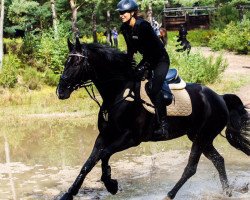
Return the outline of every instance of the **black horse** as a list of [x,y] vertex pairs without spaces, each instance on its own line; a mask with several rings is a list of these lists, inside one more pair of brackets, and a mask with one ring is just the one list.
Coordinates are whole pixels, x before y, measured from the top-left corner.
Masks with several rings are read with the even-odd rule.
[[[126,54],[122,53],[115,49],[97,44],[81,44],[77,38],[75,46],[68,40],[69,53],[64,70],[57,88],[57,94],[60,99],[67,99],[75,89],[85,85],[91,80],[95,85],[99,92],[103,100],[99,113],[98,124],[99,134],[97,138],[91,154],[82,168],[74,183],[69,189],[61,198],[63,200],[73,199],[73,196],[77,194],[86,176],[100,159],[102,162],[102,174],[101,179],[108,191],[112,194],[116,194],[118,190],[118,182],[111,178],[111,169],[109,165],[109,159],[115,153],[138,145],[142,142],[150,141],[154,140],[153,134],[155,119],[155,115],[145,110],[138,95],[140,86],[140,82],[134,81],[132,74],[131,65]],[[178,191],[189,178],[195,174],[200,157],[202,153],[212,162],[218,171],[223,190],[230,196],[230,191],[223,158],[217,151],[213,145],[213,141],[218,134],[226,127],[226,137],[229,143],[249,156],[250,150],[249,129],[250,119],[249,114],[245,109],[240,98],[233,94],[219,95],[207,87],[199,84],[191,83],[186,86],[187,91],[190,96],[192,103],[192,114],[185,117],[168,117],[170,136],[168,140],[176,138],[187,134],[188,138],[193,142],[188,162],[182,176],[172,190],[168,192],[166,199],[173,199],[176,195]],[[127,87],[134,91],[134,101],[126,101],[123,95]]]

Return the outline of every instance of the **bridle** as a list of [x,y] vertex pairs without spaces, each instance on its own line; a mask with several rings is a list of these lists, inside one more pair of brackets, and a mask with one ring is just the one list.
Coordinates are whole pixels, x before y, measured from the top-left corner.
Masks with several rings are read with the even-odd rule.
[[[91,78],[87,81],[84,81],[80,80],[80,82],[73,85],[67,81],[67,77],[65,77],[62,75],[60,79],[63,83],[63,84],[67,85],[67,88],[73,91],[78,89],[80,88],[84,88],[87,92],[91,99],[95,101],[101,109],[101,105],[97,99],[95,95],[94,88],[94,84]],[[83,67],[87,73],[90,72],[94,73],[97,78],[94,68],[90,67],[89,61],[88,63],[87,49],[84,49],[85,55],[78,53],[71,53],[67,56],[74,56],[79,57],[84,59],[82,68]],[[112,105],[110,109],[112,109],[116,105],[123,101],[127,98],[130,97],[134,98],[134,96],[132,93],[132,91],[131,91],[125,96],[118,100],[113,104]],[[58,86],[57,89],[56,91],[58,91]],[[104,110],[103,112],[105,112]]]
[[[97,99],[94,92],[94,84],[92,80],[82,81],[81,79],[80,82],[72,85],[72,83],[70,83],[66,80],[68,79],[62,75],[60,78],[60,79],[63,83],[63,84],[67,85],[67,88],[73,91],[78,89],[81,88],[85,88],[85,89],[90,97],[97,103],[100,108],[101,106],[101,105]],[[83,55],[79,53],[71,53],[67,56],[72,57],[74,56],[79,57],[84,59],[82,66],[83,65],[82,67],[85,68],[87,73],[94,70],[91,67],[90,69],[90,64],[89,64],[87,55]],[[85,54],[87,54],[87,50],[85,48]],[[58,86],[57,88],[56,92],[58,90]]]

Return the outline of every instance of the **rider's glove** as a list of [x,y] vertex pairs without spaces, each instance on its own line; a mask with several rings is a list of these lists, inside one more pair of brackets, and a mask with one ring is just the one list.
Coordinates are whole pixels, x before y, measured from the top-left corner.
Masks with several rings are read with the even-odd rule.
[[145,76],[146,66],[143,64],[139,64],[135,69],[135,77],[136,81],[140,81],[145,80]]

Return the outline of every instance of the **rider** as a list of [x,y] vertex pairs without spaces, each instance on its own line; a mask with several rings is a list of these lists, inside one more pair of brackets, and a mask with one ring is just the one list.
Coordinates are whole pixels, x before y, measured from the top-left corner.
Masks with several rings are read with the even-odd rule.
[[150,63],[150,70],[152,70],[150,80],[149,95],[155,107],[157,119],[159,125],[154,132],[154,137],[166,138],[169,136],[168,131],[168,126],[166,114],[167,113],[166,108],[167,105],[171,104],[172,100],[172,95],[170,91],[169,87],[167,87],[167,91],[162,91],[163,83],[168,71],[170,63],[168,55],[162,43],[155,33],[152,27],[149,22],[139,17],[138,16],[138,6],[135,0],[121,0],[117,5],[117,11],[119,11],[120,17],[123,23],[121,27],[121,31],[125,39],[127,46],[127,52],[132,62],[133,56],[137,51],[143,55],[143,58],[139,64],[137,65],[136,70],[138,72],[144,71],[146,63]]

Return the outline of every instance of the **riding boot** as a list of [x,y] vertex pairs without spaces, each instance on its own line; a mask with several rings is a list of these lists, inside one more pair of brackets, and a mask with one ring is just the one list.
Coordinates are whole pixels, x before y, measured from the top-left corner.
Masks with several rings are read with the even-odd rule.
[[157,123],[158,125],[155,131],[154,132],[154,137],[157,138],[161,139],[165,139],[169,138],[168,126],[167,119],[167,112],[166,103],[163,98],[160,98],[157,100],[162,99],[156,103],[158,104],[154,106],[156,107],[155,108]]

